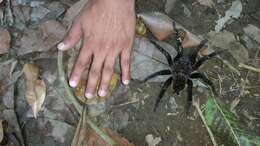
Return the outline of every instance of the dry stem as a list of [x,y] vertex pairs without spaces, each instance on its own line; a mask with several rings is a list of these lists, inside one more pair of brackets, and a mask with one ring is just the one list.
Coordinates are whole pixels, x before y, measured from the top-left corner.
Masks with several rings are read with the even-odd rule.
[[243,68],[256,72],[260,73],[260,68],[256,68],[252,66],[247,65],[242,63],[239,63],[239,67]]
[[196,108],[196,109],[198,112],[200,117],[208,132],[211,140],[214,146],[217,146],[217,144],[213,134],[211,130],[207,124],[205,119],[199,106],[198,102],[197,101],[193,103]]

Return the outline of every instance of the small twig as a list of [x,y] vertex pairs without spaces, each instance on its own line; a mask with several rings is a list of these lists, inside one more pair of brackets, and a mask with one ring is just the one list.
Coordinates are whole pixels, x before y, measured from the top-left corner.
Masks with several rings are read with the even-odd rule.
[[198,102],[196,102],[198,101],[194,102],[194,106],[195,106],[197,111],[198,111],[200,117],[208,132],[211,140],[213,144],[213,146],[217,146],[217,144],[213,134],[211,130],[207,124],[205,119],[199,106]]
[[252,66],[247,65],[242,63],[239,63],[239,67],[243,68],[256,72],[260,73],[260,68],[256,68]]
[[219,83],[219,93],[221,96],[222,92],[222,82],[223,82],[219,74],[218,73]]
[[[68,95],[69,96],[66,96],[70,102],[72,102],[76,109],[78,113],[82,113],[81,112],[83,109],[81,105],[80,105],[76,99],[76,98],[70,88],[66,79],[65,78],[65,73],[63,67],[63,52],[59,51],[58,54],[58,64],[59,78],[60,80],[63,84]],[[88,123],[91,128],[107,143],[113,146],[116,146],[116,144],[113,139],[112,139],[104,132],[91,120],[89,116],[85,115],[86,117],[86,123]],[[86,104],[84,107],[85,111],[87,109]]]
[[59,51],[58,54],[58,66],[59,78],[60,80],[63,84],[68,95],[67,97],[70,102],[74,105],[78,113],[80,114],[83,108],[82,107],[78,102],[71,90],[71,89],[68,84],[67,81],[67,79],[65,77],[65,73],[63,67],[63,52]]
[[230,69],[234,71],[239,77],[241,74],[236,68],[231,65],[231,63],[226,60],[225,60],[222,58],[218,56],[218,57],[223,63],[224,64]]

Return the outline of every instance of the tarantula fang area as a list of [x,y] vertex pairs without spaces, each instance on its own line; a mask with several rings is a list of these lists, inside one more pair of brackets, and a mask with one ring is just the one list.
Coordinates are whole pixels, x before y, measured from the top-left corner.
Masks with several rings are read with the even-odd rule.
[[155,42],[156,41],[151,40],[151,43],[155,45],[156,47],[166,58],[170,69],[162,70],[156,72],[150,75],[144,79],[144,82],[159,75],[170,75],[170,76],[163,84],[159,94],[156,100],[153,111],[154,110],[155,112],[164,94],[168,87],[172,84],[172,87],[174,91],[179,96],[179,92],[184,89],[186,84],[187,84],[187,111],[188,113],[192,104],[192,92],[193,84],[192,79],[199,79],[210,87],[213,92],[213,94],[217,95],[217,92],[215,91],[214,84],[203,74],[197,71],[202,64],[211,58],[221,53],[226,50],[224,50],[216,51],[212,53],[202,57],[196,60],[199,50],[204,47],[207,41],[208,40],[205,40],[201,41],[200,45],[195,48],[192,52],[188,54],[184,54],[180,35],[179,31],[176,31],[176,38],[177,44],[176,51],[177,49],[177,54],[173,59],[170,54]]

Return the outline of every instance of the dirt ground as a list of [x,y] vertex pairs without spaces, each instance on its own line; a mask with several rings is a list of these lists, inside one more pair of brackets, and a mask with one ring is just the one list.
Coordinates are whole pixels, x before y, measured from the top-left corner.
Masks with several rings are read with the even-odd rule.
[[[157,111],[153,113],[153,106],[161,88],[162,84],[158,82],[148,83],[141,83],[135,78],[128,87],[122,87],[122,85],[118,85],[116,90],[120,96],[134,97],[138,99],[136,103],[131,103],[113,108],[102,114],[100,118],[96,118],[97,121],[115,131],[116,131],[136,146],[148,146],[145,137],[150,134],[162,138],[157,146],[213,146],[212,142],[206,128],[194,107],[188,115],[185,113],[186,99],[186,88],[179,95],[173,94],[173,90],[169,88],[160,103]],[[229,107],[233,106],[232,111],[238,117],[238,121],[248,130],[260,137],[260,77],[258,72],[238,67],[241,62],[260,69],[260,42],[259,37],[251,38],[249,42],[240,39],[247,35],[245,28],[250,24],[260,28],[260,0],[241,0],[243,9],[239,17],[226,25],[220,32],[224,34],[232,34],[239,47],[243,46],[242,52],[231,44],[225,47],[234,47],[230,50],[221,55],[222,59],[226,60],[239,71],[240,75],[222,63],[221,59],[213,59],[207,62],[199,70],[207,75],[214,84],[219,95],[218,99],[224,103]],[[43,146],[70,145],[80,116],[75,112],[75,108],[64,100],[66,94],[64,89],[58,80],[57,61],[57,52],[54,48],[46,52],[29,53],[18,55],[16,51],[20,46],[16,44],[15,40],[11,40],[14,46],[8,55],[0,55],[1,62],[14,58],[18,60],[18,66],[16,70],[21,70],[24,63],[33,62],[41,68],[41,78],[47,80],[47,94],[41,110],[37,119],[32,118],[32,114],[30,108],[25,99],[25,78],[20,76],[12,90],[15,102],[13,107],[5,107],[4,101],[0,101],[0,112],[5,111],[7,109],[15,109],[22,136],[27,146]],[[177,0],[172,9],[167,15],[196,35],[212,40],[213,45],[217,35],[213,33],[219,16],[224,16],[227,11],[235,0],[214,0],[214,6],[210,7],[201,5],[195,0]],[[165,13],[165,2],[168,0],[136,0],[136,13],[144,13],[156,11]],[[200,99],[201,106],[206,103],[210,91],[197,86],[193,88],[193,95],[194,99]],[[19,39],[22,34],[26,32],[25,30],[18,30],[17,26],[7,27],[13,37]],[[69,4],[75,3],[75,1],[67,0],[64,2],[56,1],[67,4],[65,8],[67,9]],[[220,137],[216,137],[219,145],[226,143]],[[214,49],[231,49],[229,48],[222,48],[220,40],[219,45],[215,45]],[[4,112],[0,114],[0,119],[5,116]],[[13,145],[21,145],[16,141],[14,140]],[[19,139],[20,136],[15,134],[14,139]],[[0,84],[4,82],[4,78],[0,78]],[[226,44],[225,35],[222,44]],[[171,45],[175,45],[170,40]],[[244,52],[248,53],[247,57]]]

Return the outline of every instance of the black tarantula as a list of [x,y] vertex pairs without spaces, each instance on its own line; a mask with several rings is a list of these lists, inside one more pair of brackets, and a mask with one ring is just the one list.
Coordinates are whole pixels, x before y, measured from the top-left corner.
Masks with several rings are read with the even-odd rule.
[[185,88],[186,82],[187,84],[187,92],[188,96],[187,101],[188,101],[187,106],[187,112],[189,111],[192,104],[192,90],[193,86],[192,79],[199,79],[208,85],[209,85],[214,94],[217,95],[213,83],[203,74],[199,72],[197,72],[197,70],[204,62],[213,57],[224,51],[225,50],[216,51],[197,60],[196,60],[199,50],[204,47],[207,41],[208,40],[205,40],[201,41],[200,45],[196,48],[189,54],[185,55],[183,53],[182,41],[180,33],[183,33],[179,30],[176,30],[176,38],[177,44],[176,51],[177,49],[177,54],[173,59],[171,56],[168,52],[158,45],[155,41],[151,40],[151,41],[166,58],[170,69],[165,70],[161,70],[152,74],[147,77],[146,77],[144,81],[146,81],[159,75],[171,75],[164,83],[157,99],[154,106],[154,111],[156,111],[157,106],[158,108],[159,103],[168,87],[172,84],[172,87],[174,91],[179,96],[179,92]]

